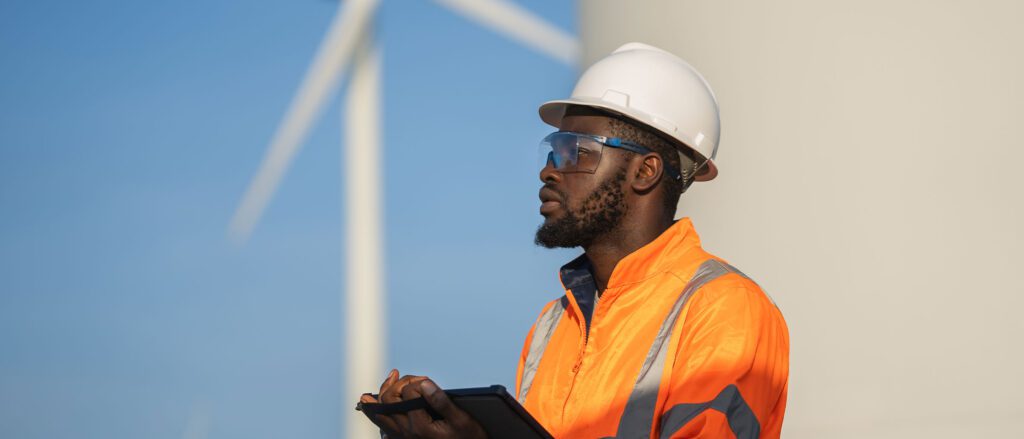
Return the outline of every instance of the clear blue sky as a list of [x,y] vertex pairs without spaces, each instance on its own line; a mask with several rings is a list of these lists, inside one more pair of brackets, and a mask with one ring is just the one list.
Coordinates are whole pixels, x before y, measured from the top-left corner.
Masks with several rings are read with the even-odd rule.
[[[357,396],[341,394],[342,190],[339,105],[331,106],[303,148],[250,241],[239,248],[226,239],[226,227],[338,5],[326,0],[46,1],[5,0],[0,6],[0,438],[180,438],[190,428],[206,423],[210,438],[333,438],[339,435],[339,412],[350,409]],[[539,221],[535,153],[537,140],[550,131],[535,115],[539,102],[568,95],[577,72],[463,19],[429,1],[385,0],[378,20],[384,49],[387,278],[389,289],[389,363],[405,372],[432,375],[448,388],[512,383],[522,340],[543,304],[561,294],[555,271],[575,253],[535,248],[531,237]],[[569,32],[576,32],[574,1],[516,0]]]

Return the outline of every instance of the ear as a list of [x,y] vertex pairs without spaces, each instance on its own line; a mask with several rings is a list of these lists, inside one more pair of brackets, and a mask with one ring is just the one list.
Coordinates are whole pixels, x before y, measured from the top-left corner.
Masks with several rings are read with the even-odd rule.
[[637,192],[641,193],[645,193],[656,187],[664,172],[664,164],[660,156],[655,153],[650,153],[640,157],[639,164],[636,168],[634,178],[631,184],[633,189]]

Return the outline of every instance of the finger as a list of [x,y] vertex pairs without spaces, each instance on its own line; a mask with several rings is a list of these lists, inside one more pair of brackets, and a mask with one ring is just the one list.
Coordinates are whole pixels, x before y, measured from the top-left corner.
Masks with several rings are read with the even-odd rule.
[[429,378],[422,376],[411,376],[402,386],[399,392],[402,401],[418,398],[422,396],[422,392],[417,384]]
[[[397,369],[393,375],[395,378],[391,384],[380,394],[378,399],[383,403],[397,403],[403,400],[401,392],[411,382],[416,382],[421,381],[424,377],[408,375],[397,378]],[[405,429],[409,424],[408,413],[396,413],[389,415],[395,429],[395,433],[390,433],[390,436],[397,437],[405,437],[409,431]]]
[[[405,426],[408,432],[422,432],[424,428],[430,425],[431,419],[422,408],[406,412],[406,422]],[[401,392],[401,397],[403,401],[414,399],[422,396],[418,389],[418,385],[406,385]]]
[[407,385],[417,383],[425,378],[421,376],[407,375],[402,377],[389,387],[381,394],[380,398],[383,402],[390,403],[402,401],[401,392]]
[[[384,391],[380,396],[380,400],[385,403],[394,403],[406,400],[402,393],[411,386],[415,389],[417,383],[427,378],[421,376],[407,375],[400,378]],[[409,413],[396,413],[388,416],[397,432],[389,434],[394,437],[405,437],[416,432],[414,425],[409,418]],[[419,397],[419,394],[413,395],[410,394],[410,399]],[[428,414],[427,419],[430,419]]]
[[400,392],[401,397],[403,401],[417,398],[422,396],[422,392],[419,387],[419,386],[415,384],[426,379],[426,377],[417,377],[418,379],[411,380],[408,384],[404,386]]
[[379,390],[378,395],[383,394],[386,388],[393,384],[398,378],[398,373],[397,369],[391,369],[386,376],[386,377]]
[[369,393],[365,393],[360,396],[360,402],[365,403],[376,403],[379,401]]
[[420,382],[418,387],[429,405],[445,419],[454,425],[461,425],[473,422],[471,418],[462,410],[453,404],[444,391],[442,391],[431,379],[425,379]]
[[[409,428],[413,431],[424,431],[433,422],[433,418],[423,409],[416,409],[408,412],[407,416],[409,424]],[[413,383],[411,383],[403,388],[402,393],[402,400],[404,401],[423,397],[420,386]],[[426,379],[426,377],[420,377],[417,383]]]
[[379,398],[382,403],[392,403],[401,401],[400,393],[402,388],[407,384],[410,378],[409,376],[402,376],[401,378],[397,378],[397,370],[395,376],[396,378],[390,381],[387,386],[382,389]]
[[443,416],[443,420],[438,421],[433,424],[438,433],[444,437],[448,437],[452,434],[457,432],[461,438],[486,438],[487,434],[482,425],[454,404],[447,395],[431,380],[427,379],[420,382],[419,386],[428,404],[436,411]]

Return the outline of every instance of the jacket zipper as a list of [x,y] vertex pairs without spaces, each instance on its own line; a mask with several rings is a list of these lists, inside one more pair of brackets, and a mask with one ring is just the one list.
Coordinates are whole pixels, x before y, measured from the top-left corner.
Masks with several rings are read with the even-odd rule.
[[[589,330],[587,329],[585,316],[581,316],[580,322],[581,330],[583,334],[583,343],[573,367],[573,372],[578,373],[582,366],[582,363],[589,339]],[[594,304],[591,311],[590,322],[591,331],[595,325],[595,319],[597,308],[600,302],[595,296]]]
[[[581,315],[580,323],[579,323],[581,331],[583,334],[583,342],[578,354],[572,370],[573,375],[562,411],[562,422],[565,423],[565,417],[570,401],[574,400],[573,396],[577,379],[582,366],[583,358],[585,354],[589,340],[589,331],[587,330],[585,317]],[[594,326],[594,316],[596,314],[597,303],[592,310],[591,321],[591,330]]]
[[579,350],[577,358],[572,369],[574,374],[578,373],[581,367],[584,355],[587,345],[589,338],[589,331],[587,330],[585,320],[581,326],[583,334],[583,341],[581,349]]

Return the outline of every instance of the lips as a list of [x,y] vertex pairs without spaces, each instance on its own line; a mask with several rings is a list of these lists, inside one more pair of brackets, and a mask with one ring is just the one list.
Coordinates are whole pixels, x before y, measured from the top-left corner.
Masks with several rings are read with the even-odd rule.
[[540,209],[540,213],[545,216],[550,215],[562,205],[562,200],[556,191],[546,186],[540,189],[539,197],[542,202]]

